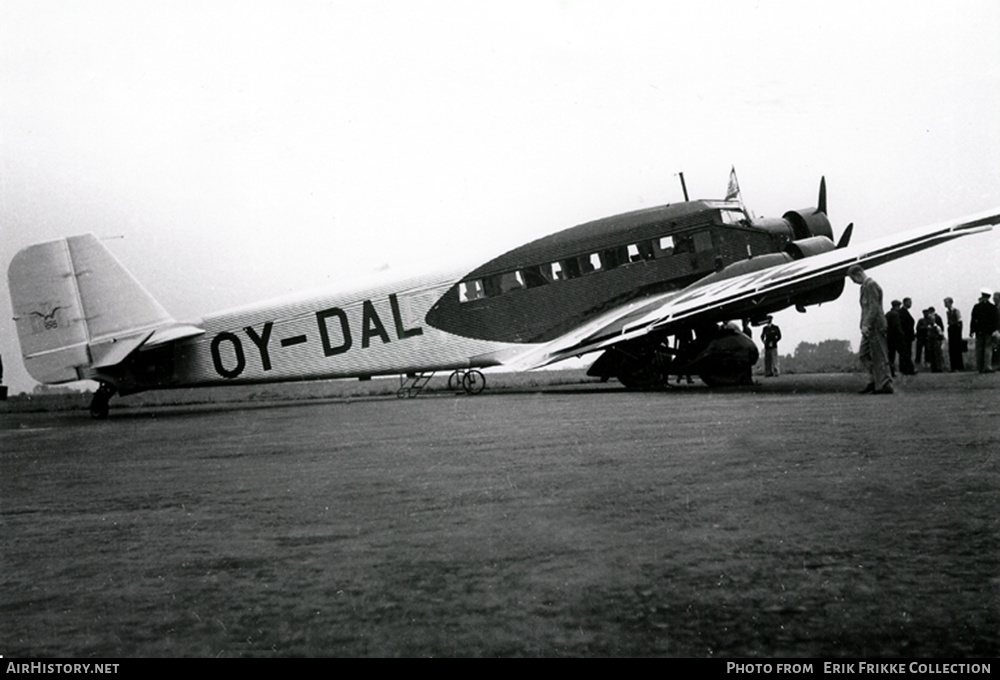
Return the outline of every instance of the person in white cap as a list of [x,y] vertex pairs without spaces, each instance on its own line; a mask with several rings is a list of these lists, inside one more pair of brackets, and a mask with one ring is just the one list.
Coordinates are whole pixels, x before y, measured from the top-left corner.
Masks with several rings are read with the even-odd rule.
[[992,292],[985,288],[981,290],[980,299],[973,308],[970,321],[970,332],[975,338],[975,357],[977,370],[981,373],[987,373],[992,372],[992,337],[994,332],[1000,329],[1000,313],[995,305],[991,302]]
[[870,381],[861,393],[868,394],[892,394],[894,390],[888,358],[887,330],[888,324],[884,313],[882,289],[874,280],[867,276],[862,267],[854,264],[847,271],[849,278],[860,286],[861,321],[860,325],[862,336],[859,352],[859,358],[870,374]]

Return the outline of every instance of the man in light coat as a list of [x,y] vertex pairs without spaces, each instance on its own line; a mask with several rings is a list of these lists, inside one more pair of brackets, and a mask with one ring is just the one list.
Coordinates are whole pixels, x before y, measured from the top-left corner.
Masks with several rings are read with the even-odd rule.
[[858,265],[852,265],[847,272],[852,281],[860,286],[861,327],[862,337],[859,353],[859,358],[869,373],[870,381],[862,392],[868,394],[890,394],[894,391],[888,358],[887,323],[884,312],[882,289],[874,280],[867,276],[862,267]]

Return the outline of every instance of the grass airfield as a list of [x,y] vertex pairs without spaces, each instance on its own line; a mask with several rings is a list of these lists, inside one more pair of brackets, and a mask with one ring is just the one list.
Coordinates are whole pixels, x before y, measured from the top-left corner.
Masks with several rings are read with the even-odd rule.
[[111,418],[94,422],[67,397],[57,412],[13,398],[0,413],[0,514],[4,534],[0,588],[0,652],[5,656],[385,656],[996,657],[1000,646],[1000,375],[924,374],[899,380],[895,396],[860,396],[861,375],[782,376],[746,389],[710,390],[700,385],[640,394],[556,372],[489,377],[491,386],[479,397],[458,396],[436,385],[418,399],[395,399],[396,381],[346,382],[194,392],[155,393],[113,400]]

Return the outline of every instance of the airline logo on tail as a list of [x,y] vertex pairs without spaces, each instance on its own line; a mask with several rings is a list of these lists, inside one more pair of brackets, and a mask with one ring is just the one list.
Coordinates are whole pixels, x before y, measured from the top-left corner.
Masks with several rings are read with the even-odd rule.
[[48,303],[42,307],[46,307],[50,310],[45,313],[33,310],[28,313],[30,317],[31,325],[33,334],[38,334],[50,330],[54,330],[60,328],[60,323],[56,313],[61,310],[67,309],[67,307],[62,305],[54,306],[53,303]]

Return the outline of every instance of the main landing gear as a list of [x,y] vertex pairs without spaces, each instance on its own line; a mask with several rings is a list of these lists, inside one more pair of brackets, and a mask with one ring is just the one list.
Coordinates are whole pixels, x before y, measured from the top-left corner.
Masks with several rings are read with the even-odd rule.
[[91,417],[95,419],[107,419],[109,412],[109,400],[117,392],[116,388],[107,383],[101,383],[98,389],[94,394],[89,409]]
[[449,376],[448,383],[448,389],[451,390],[463,389],[467,394],[472,395],[479,394],[484,390],[486,383],[486,379],[482,372],[474,369],[457,369]]

